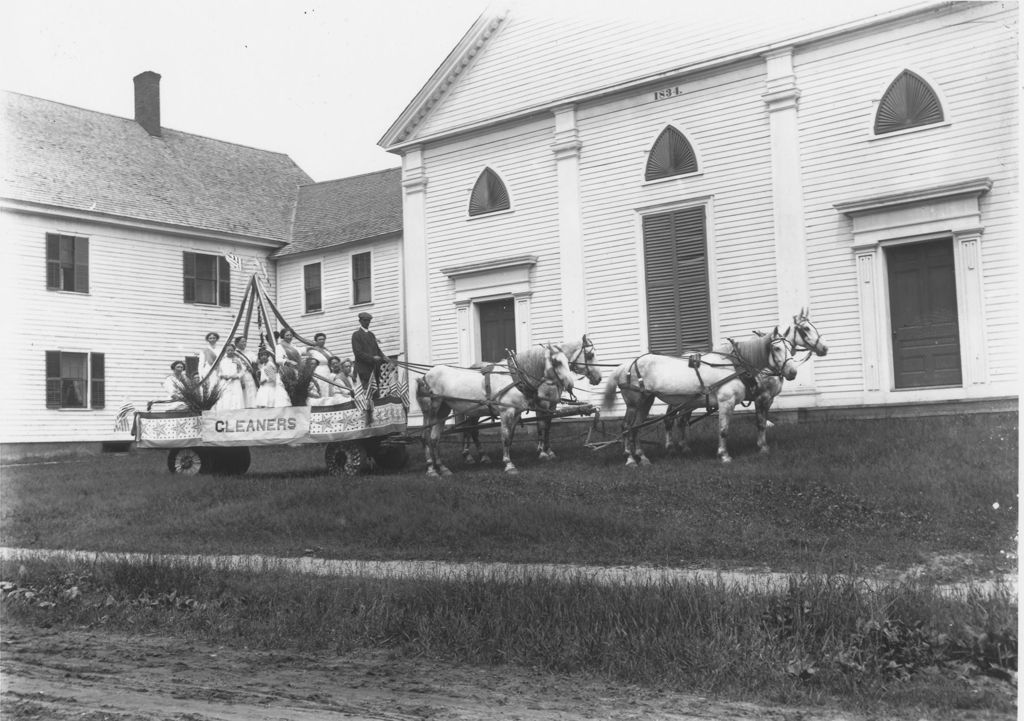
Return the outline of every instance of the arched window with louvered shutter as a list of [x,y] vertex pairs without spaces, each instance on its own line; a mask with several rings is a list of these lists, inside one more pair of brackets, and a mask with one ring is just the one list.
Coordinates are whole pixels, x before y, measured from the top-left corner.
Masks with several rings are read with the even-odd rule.
[[645,180],[649,181],[697,172],[698,168],[696,156],[690,143],[681,132],[669,125],[663,130],[654,143],[649,154],[645,174]]
[[469,213],[471,217],[499,211],[508,210],[510,206],[509,194],[504,183],[494,170],[488,167],[483,170],[477,180],[472,191],[469,207]]
[[908,70],[903,70],[891,83],[880,101],[874,124],[874,134],[880,135],[916,127],[941,123],[944,119],[943,111],[936,92],[918,75]]

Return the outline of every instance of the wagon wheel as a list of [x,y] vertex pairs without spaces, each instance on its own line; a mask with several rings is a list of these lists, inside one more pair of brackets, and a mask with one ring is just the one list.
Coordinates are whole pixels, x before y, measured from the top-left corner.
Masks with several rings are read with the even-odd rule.
[[325,457],[327,472],[332,475],[356,476],[369,467],[368,458],[363,444],[358,442],[337,442],[326,445]]
[[198,473],[208,473],[212,471],[213,462],[209,455],[201,449],[193,448],[170,449],[167,461],[168,468],[173,474],[188,475],[194,475]]
[[406,466],[408,459],[408,453],[406,445],[402,443],[394,443],[385,441],[380,443],[376,449],[373,449],[373,459],[381,469],[392,471],[397,471],[402,469]]

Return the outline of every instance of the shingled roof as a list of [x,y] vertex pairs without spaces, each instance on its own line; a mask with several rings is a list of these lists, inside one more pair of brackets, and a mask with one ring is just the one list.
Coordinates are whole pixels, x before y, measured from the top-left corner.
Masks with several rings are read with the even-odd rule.
[[200,230],[237,234],[264,240],[288,242],[299,185],[310,183],[312,179],[286,155],[163,128],[160,136],[152,136],[136,121],[16,93],[2,91],[4,144],[0,193],[4,198]]
[[403,227],[401,169],[394,168],[351,177],[307,185],[300,188],[293,230],[290,244],[276,251],[275,258],[357,241],[384,237],[401,233]]

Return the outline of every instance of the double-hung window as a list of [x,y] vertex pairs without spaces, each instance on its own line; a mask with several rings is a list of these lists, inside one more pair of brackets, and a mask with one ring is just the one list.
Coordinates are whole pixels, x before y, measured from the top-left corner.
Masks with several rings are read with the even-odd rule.
[[304,284],[304,301],[305,313],[321,312],[323,308],[322,299],[321,263],[314,263],[303,266]]
[[103,353],[87,352],[45,351],[46,390],[46,407],[56,409],[83,409],[88,408],[99,409],[105,407],[105,361]]
[[185,303],[226,306],[231,305],[230,268],[227,259],[223,256],[189,252],[183,252],[183,290]]
[[352,255],[352,272],[353,304],[358,305],[372,302],[371,273],[371,252],[364,252]]
[[46,233],[46,267],[47,289],[83,293],[89,293],[89,239],[84,237],[53,233]]

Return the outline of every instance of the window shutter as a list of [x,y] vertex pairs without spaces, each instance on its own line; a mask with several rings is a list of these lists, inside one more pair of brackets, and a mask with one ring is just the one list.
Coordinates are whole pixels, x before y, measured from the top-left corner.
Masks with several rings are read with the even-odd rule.
[[46,408],[61,408],[61,374],[60,351],[45,351],[45,358],[46,388]]
[[103,353],[90,353],[90,406],[95,409],[100,409],[105,407],[105,358]]
[[219,300],[219,305],[224,306],[231,306],[230,267],[226,258],[222,256],[218,258],[218,278]]
[[183,271],[184,303],[194,303],[196,299],[196,267],[195,254],[188,252],[183,252]]
[[675,128],[670,126],[665,128],[656,140],[650,152],[645,172],[645,180],[650,181],[698,171],[696,156],[691,145],[684,135]]
[[89,242],[88,238],[76,237],[74,240],[74,291],[82,293],[87,293],[89,289]]
[[60,252],[60,243],[58,235],[48,233],[46,236],[46,278],[47,288],[56,289],[61,289]]
[[686,351],[706,349],[711,347],[710,301],[707,270],[705,214],[703,206],[670,213],[643,217],[643,225],[648,312],[649,351],[656,353],[678,355]]
[[315,263],[304,266],[305,306],[305,313],[320,311],[322,309],[321,286],[321,263]]
[[185,357],[186,372],[189,377],[193,377],[199,373],[199,357],[196,355],[190,355]]

